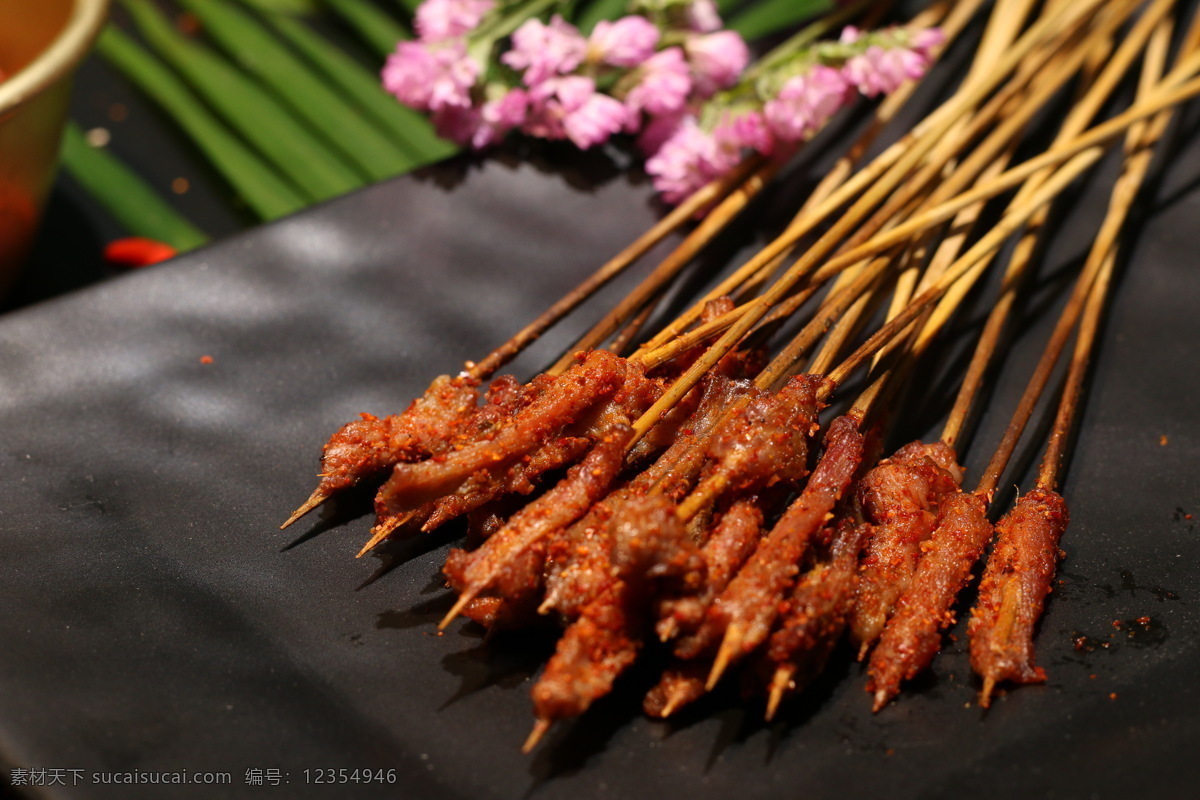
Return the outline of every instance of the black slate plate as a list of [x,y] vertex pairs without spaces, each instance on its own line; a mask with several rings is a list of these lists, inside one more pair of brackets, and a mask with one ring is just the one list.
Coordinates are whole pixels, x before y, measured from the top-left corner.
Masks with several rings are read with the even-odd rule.
[[[1192,147],[1155,193],[1109,320],[1065,491],[1074,514],[1062,576],[1039,641],[1050,683],[1009,693],[982,715],[960,639],[896,705],[872,717],[859,668],[844,660],[776,725],[758,723],[761,706],[722,692],[671,725],[644,720],[637,712],[640,672],[575,725],[561,727],[532,758],[517,753],[532,720],[526,690],[550,643],[536,634],[485,644],[470,625],[435,636],[433,624],[449,605],[437,575],[447,536],[390,550],[386,561],[353,558],[370,524],[367,498],[340,505],[340,515],[280,533],[276,526],[310,490],[323,438],[358,412],[399,410],[437,374],[481,356],[654,218],[647,188],[608,175],[490,161],[448,185],[430,176],[385,184],[151,270],[0,319],[0,603],[0,756],[9,769],[84,770],[38,791],[52,797],[670,797],[1005,796],[1105,797],[1182,794],[1200,774],[1194,750],[1200,728],[1199,524],[1185,515],[1200,513],[1197,358],[1200,276],[1194,268],[1200,156]],[[1053,304],[1064,267],[1080,256],[1105,201],[1106,185],[1097,180],[1075,196],[1029,305]],[[1047,326],[1027,317],[968,460],[977,475]],[[227,771],[225,787],[102,786],[96,772]],[[394,769],[398,785],[316,785],[317,769]],[[532,351],[517,368],[526,374],[556,355],[560,333]],[[287,786],[251,786],[247,770],[277,770]],[[1113,621],[1146,617],[1149,630],[1114,629]],[[935,430],[928,412],[909,428]]]

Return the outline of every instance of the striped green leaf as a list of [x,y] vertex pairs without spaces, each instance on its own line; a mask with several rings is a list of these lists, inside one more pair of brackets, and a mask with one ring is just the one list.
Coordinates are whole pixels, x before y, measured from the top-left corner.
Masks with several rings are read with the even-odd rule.
[[213,165],[260,218],[272,220],[305,207],[306,200],[294,186],[278,174],[224,125],[174,73],[124,33],[109,25],[99,39],[96,47],[100,55],[126,76],[177,122]]
[[367,179],[334,153],[269,93],[214,51],[181,35],[149,0],[123,0],[141,33],[160,56],[179,72],[228,124],[256,148],[262,156],[293,181],[313,201],[336,197],[365,184]]
[[409,171],[414,165],[413,157],[369,121],[355,104],[347,101],[323,75],[314,70],[271,31],[243,9],[224,0],[177,0],[183,7],[195,14],[204,26],[205,31],[238,65],[257,78],[287,105],[294,114],[306,122],[323,137],[325,144],[373,180],[379,180]]
[[424,115],[403,105],[381,88],[379,76],[363,67],[355,60],[296,20],[286,16],[276,14],[264,16],[268,23],[353,101],[372,122],[385,131],[402,147],[412,160],[414,166],[441,160],[457,152],[456,146],[438,137]]
[[91,146],[80,127],[70,122],[65,131],[62,148],[62,163],[67,172],[119,223],[133,235],[146,237],[165,243],[182,252],[205,244],[209,238],[172,208],[165,199],[124,163],[105,149]]

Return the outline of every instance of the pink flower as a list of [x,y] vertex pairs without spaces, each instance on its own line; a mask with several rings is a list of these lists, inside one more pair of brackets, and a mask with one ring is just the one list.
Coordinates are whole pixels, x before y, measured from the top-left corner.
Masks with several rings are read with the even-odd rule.
[[774,138],[763,114],[756,111],[749,111],[735,116],[727,115],[715,129],[713,134],[720,147],[738,152],[746,150],[755,151],[764,155],[771,155],[774,150]]
[[597,23],[588,41],[588,60],[601,61],[618,67],[635,67],[653,55],[661,34],[657,27],[643,16],[631,15],[612,22],[602,21]]
[[428,42],[441,41],[461,36],[474,29],[495,4],[494,0],[425,0],[415,11],[415,27],[421,40]]
[[[943,43],[944,35],[940,29],[930,27],[910,36],[908,47],[901,44],[903,34],[885,34],[882,38],[882,44],[872,44],[861,54],[848,59],[843,69],[846,78],[864,94],[870,96],[892,92],[906,81],[922,78],[932,61],[932,50]],[[842,32],[841,41],[848,44],[856,43],[863,35],[854,27],[848,27]]]
[[911,48],[928,57],[933,56],[931,51],[945,43],[945,34],[941,29],[936,27],[922,30],[913,35],[911,42]]
[[648,158],[657,153],[665,142],[674,136],[684,122],[689,119],[694,123],[695,119],[688,111],[681,109],[673,113],[650,117],[642,128],[637,140],[637,144],[644,157]]
[[714,33],[689,37],[685,45],[695,78],[696,89],[701,96],[710,96],[721,89],[734,85],[750,61],[750,50],[740,35],[732,31],[721,31]]
[[480,127],[480,113],[478,107],[448,107],[432,113],[431,120],[437,133],[440,137],[464,146],[470,145],[476,133]]
[[869,97],[892,92],[909,79],[922,77],[929,61],[918,53],[902,48],[886,49],[878,45],[871,45],[863,54],[850,58],[843,67],[844,76],[865,95]]
[[809,71],[788,80],[775,98],[765,103],[764,114],[768,125],[775,136],[782,141],[793,142],[801,141],[817,131],[846,103],[848,84],[840,71],[821,65],[815,65]]
[[544,81],[529,92],[531,113],[523,128],[526,133],[548,139],[568,139],[582,150],[604,142],[624,128],[628,112],[620,102],[609,96],[596,91],[595,83],[591,79],[578,76],[568,76]]
[[738,164],[739,154],[721,146],[713,136],[703,131],[692,117],[683,121],[674,135],[664,143],[658,152],[646,162],[646,172],[652,176],[654,185],[667,203],[676,204],[682,201],[715,178]]
[[548,26],[536,18],[528,20],[515,31],[512,37],[512,48],[501,57],[502,62],[516,70],[524,70],[524,82],[531,88],[556,75],[569,73],[581,64],[587,54],[587,42],[575,27],[564,21],[559,15],[555,15]]
[[625,103],[634,118],[641,110],[653,115],[669,114],[677,111],[683,107],[693,86],[690,70],[681,47],[672,47],[661,51],[645,61],[640,68],[640,81],[626,96]]
[[466,108],[447,108],[433,114],[432,120],[439,135],[459,144],[481,150],[499,143],[509,132],[523,124],[527,116],[529,102],[527,92],[517,88],[508,91],[500,97],[486,102],[481,106]]
[[406,41],[398,44],[395,52],[389,56],[382,72],[383,87],[405,104],[419,110],[437,111],[452,107],[469,107],[471,103],[470,92],[478,76],[479,66],[468,56],[465,42],[457,41],[434,44]]
[[691,30],[703,33],[718,31],[722,26],[722,22],[714,0],[693,0],[687,10],[687,24]]

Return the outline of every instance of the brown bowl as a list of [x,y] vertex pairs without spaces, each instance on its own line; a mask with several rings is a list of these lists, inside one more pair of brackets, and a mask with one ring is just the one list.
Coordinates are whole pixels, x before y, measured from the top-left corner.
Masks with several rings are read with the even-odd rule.
[[27,252],[53,179],[60,139],[66,118],[72,76],[80,61],[84,58],[107,16],[109,0],[0,0],[0,101],[0,294],[9,286]]

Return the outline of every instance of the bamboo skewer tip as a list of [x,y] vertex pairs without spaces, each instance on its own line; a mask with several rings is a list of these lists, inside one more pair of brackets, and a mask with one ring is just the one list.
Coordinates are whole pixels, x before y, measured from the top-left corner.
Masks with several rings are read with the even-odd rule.
[[533,728],[522,746],[521,751],[524,754],[529,754],[538,744],[542,740],[553,724],[551,720],[543,718],[539,718],[535,723]]
[[997,681],[992,676],[985,676],[982,689],[979,695],[979,704],[982,708],[986,709],[990,707],[991,699]]
[[470,591],[465,591],[459,598],[442,620],[438,623],[438,630],[442,631],[451,623],[474,598],[475,594]]
[[784,665],[777,668],[772,678],[765,714],[765,722],[771,722],[775,716],[786,691],[794,686],[792,680],[795,670],[789,665]]
[[285,529],[319,506],[328,499],[330,495],[325,491],[323,487],[318,487],[302,505],[298,507],[284,523],[280,526],[280,530]]
[[371,537],[358,553],[355,558],[361,558],[389,537],[400,527],[412,518],[412,513],[408,513],[386,519],[372,528]]
[[728,627],[705,685],[706,691],[712,691],[732,661],[733,657],[740,648],[744,637],[740,625],[734,623]]

